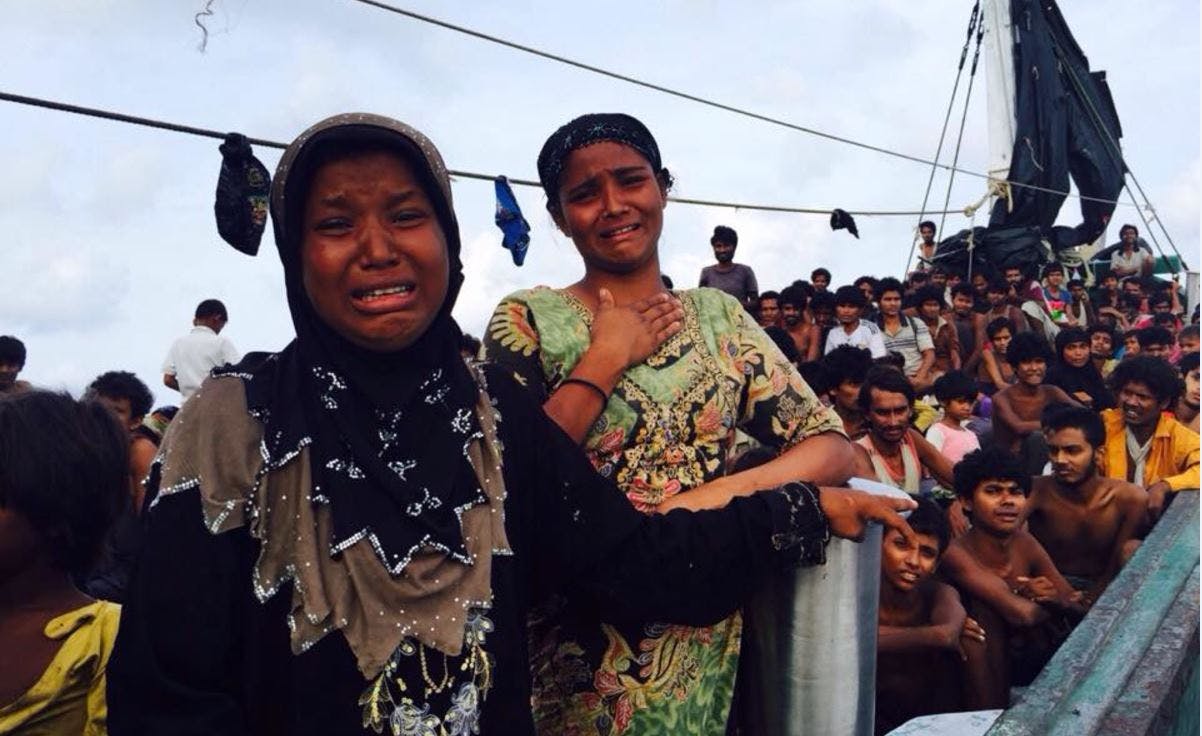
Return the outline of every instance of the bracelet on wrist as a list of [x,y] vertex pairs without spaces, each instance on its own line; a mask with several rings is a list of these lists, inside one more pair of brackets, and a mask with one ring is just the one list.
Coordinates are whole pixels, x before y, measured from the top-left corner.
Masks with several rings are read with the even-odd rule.
[[609,399],[609,394],[598,385],[586,379],[574,377],[569,377],[562,380],[560,385],[574,384],[582,386],[587,388],[594,392],[600,399],[603,406],[607,404]]

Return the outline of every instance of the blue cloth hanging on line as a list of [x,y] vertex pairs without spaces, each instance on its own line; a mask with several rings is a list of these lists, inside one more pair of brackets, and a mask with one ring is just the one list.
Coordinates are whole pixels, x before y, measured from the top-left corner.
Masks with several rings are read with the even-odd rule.
[[502,246],[510,251],[515,265],[522,266],[528,248],[530,226],[524,218],[512,189],[506,177],[498,176],[495,180],[496,204],[495,223],[503,234]]

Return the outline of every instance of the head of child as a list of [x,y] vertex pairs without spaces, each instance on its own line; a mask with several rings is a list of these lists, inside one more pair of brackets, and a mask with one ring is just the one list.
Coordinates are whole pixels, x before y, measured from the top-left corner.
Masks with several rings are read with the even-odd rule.
[[1095,324],[1090,327],[1089,332],[1091,358],[1104,361],[1112,358],[1114,353],[1114,330],[1110,326],[1102,324]]
[[87,398],[95,400],[108,407],[119,419],[126,428],[131,431],[141,424],[145,416],[153,406],[153,397],[146,385],[132,373],[124,371],[110,371],[99,376],[88,386]]
[[931,499],[917,498],[918,505],[907,520],[917,539],[917,544],[910,543],[897,530],[887,529],[882,539],[881,574],[882,585],[890,587],[900,593],[907,593],[918,588],[935,574],[938,563],[950,540],[950,532],[944,512]]
[[1095,477],[1097,473],[1099,452],[1105,442],[1106,432],[1099,413],[1087,408],[1059,405],[1046,406],[1041,419],[1042,430],[1048,447],[1048,459],[1052,467],[1053,476],[1061,484],[1070,487],[1077,487]]
[[1199,324],[1191,324],[1182,328],[1178,334],[1177,341],[1180,350],[1182,354],[1199,353]]
[[1024,471],[1018,457],[999,447],[990,446],[967,454],[954,468],[954,488],[965,512],[972,522],[973,529],[996,537],[1008,537],[1019,529],[1021,516],[1025,509],[1030,488],[1030,478]]
[[913,386],[900,371],[884,366],[874,366],[867,374],[858,396],[858,406],[868,422],[873,437],[878,443],[889,446],[902,442],[909,428],[914,398]]
[[942,288],[934,286],[927,286],[920,289],[915,293],[914,302],[918,307],[919,315],[929,323],[935,323],[940,317],[946,306]]
[[1051,358],[1051,352],[1045,340],[1034,332],[1025,332],[1014,336],[1010,341],[1005,353],[1007,361],[1014,370],[1018,382],[1031,389],[1042,384]]
[[976,383],[968,376],[960,371],[949,371],[935,381],[933,388],[936,397],[943,409],[945,418],[954,424],[958,424],[970,418],[977,393]]
[[861,387],[872,365],[871,351],[844,344],[823,356],[822,363],[827,380],[827,388],[831,403],[841,415],[860,414],[858,399]]
[[53,582],[47,576],[85,573],[95,561],[109,528],[128,501],[128,435],[105,406],[92,401],[78,402],[65,395],[42,391],[34,391],[0,401],[0,588],[19,583]]

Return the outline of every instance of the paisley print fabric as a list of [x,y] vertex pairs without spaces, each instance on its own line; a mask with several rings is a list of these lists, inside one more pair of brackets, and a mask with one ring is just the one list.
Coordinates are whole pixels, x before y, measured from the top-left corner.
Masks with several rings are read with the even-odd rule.
[[[583,445],[597,472],[614,480],[635,508],[648,513],[667,499],[727,473],[737,429],[768,446],[784,449],[807,437],[824,432],[843,432],[839,418],[822,404],[772,342],[732,297],[711,288],[675,292],[685,311],[684,328],[643,363],[626,371]],[[536,725],[544,734],[724,734],[733,690],[742,625],[739,613],[711,627],[670,626],[652,622],[609,624],[560,603],[542,608],[532,619],[530,628]],[[539,287],[509,295],[495,310],[485,340],[485,358],[507,368],[542,400],[570,373],[588,347],[592,313],[569,292]]]

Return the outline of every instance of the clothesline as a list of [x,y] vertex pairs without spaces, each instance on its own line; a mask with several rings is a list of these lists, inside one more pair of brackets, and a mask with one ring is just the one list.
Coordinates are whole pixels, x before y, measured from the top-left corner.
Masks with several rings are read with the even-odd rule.
[[[134,115],[0,91],[0,100],[20,104],[181,133],[220,140],[224,139],[228,133],[191,125],[148,118]],[[669,196],[667,200],[681,204],[743,210],[829,216],[834,207],[794,207],[778,205],[747,203]],[[855,216],[897,216],[914,217],[924,214],[942,214],[938,211],[921,212],[914,210],[846,210],[848,214]],[[454,177],[494,182],[498,175],[451,169],[448,174]],[[286,148],[286,144],[269,139],[247,136],[247,140],[253,145],[282,150]],[[538,181],[520,178],[507,178],[511,184],[542,189]],[[961,210],[949,210],[946,214],[960,214]]]

